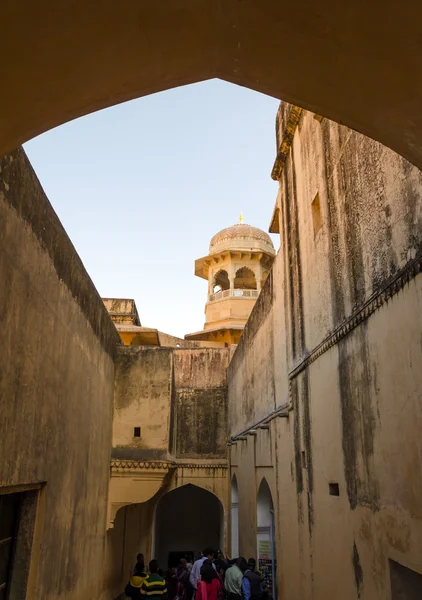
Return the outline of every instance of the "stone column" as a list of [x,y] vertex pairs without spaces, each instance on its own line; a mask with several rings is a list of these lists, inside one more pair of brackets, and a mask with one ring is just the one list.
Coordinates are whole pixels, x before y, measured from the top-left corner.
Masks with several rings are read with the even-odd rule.
[[214,276],[213,272],[210,268],[208,276],[208,296],[207,300],[208,300],[210,295],[213,294],[213,290]]
[[233,262],[232,264],[231,261],[228,267],[228,273],[230,285],[230,294],[233,295],[234,285],[234,283],[235,275]]
[[257,285],[257,289],[258,293],[261,289],[262,273],[262,266],[260,262],[259,262],[254,272],[255,272],[255,274]]

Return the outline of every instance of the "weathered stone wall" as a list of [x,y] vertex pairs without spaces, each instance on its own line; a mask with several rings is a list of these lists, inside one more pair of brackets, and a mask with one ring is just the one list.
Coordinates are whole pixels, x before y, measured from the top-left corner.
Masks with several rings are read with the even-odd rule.
[[0,494],[12,486],[43,484],[44,511],[38,513],[39,538],[33,552],[31,571],[38,571],[38,581],[27,597],[50,599],[108,598],[103,579],[110,448],[112,429],[114,358],[119,337],[90,278],[46,197],[23,151],[18,150],[0,160],[0,277],[2,288],[0,296],[0,349]]
[[[158,458],[169,460],[180,458],[225,458],[227,454],[226,441],[227,401],[226,371],[229,359],[229,349],[192,348],[129,347],[120,347],[116,367],[114,431],[112,457],[139,460]],[[141,437],[134,437],[134,426],[141,427]]]
[[[405,160],[367,138],[327,120],[320,121],[303,112],[280,180],[279,203],[281,246],[272,272],[272,284],[265,286],[230,365],[228,377],[230,435],[240,434],[289,400],[290,406],[268,422],[268,427],[231,447],[232,473],[236,474],[239,490],[240,553],[256,554],[256,532],[245,531],[247,523],[256,523],[256,494],[263,475],[268,480],[276,509],[277,549],[279,597],[324,599],[337,597],[370,599],[390,597],[389,558],[422,574],[422,463],[422,398],[421,304],[422,300],[422,174]],[[281,141],[291,106],[282,104],[278,116]],[[329,484],[337,484],[340,496],[330,495]]]
[[193,350],[178,350],[174,352],[174,393],[175,437],[173,441],[175,455],[179,458],[227,458],[227,395],[226,374],[228,363],[229,353],[228,349],[201,348]]
[[[120,347],[116,366],[115,397],[115,412],[113,428],[113,445],[112,456],[116,458],[124,458],[138,460],[142,458],[169,458],[169,441],[170,437],[173,357],[172,350],[168,348],[134,346],[136,347]],[[140,437],[134,437],[134,427],[140,427]]]

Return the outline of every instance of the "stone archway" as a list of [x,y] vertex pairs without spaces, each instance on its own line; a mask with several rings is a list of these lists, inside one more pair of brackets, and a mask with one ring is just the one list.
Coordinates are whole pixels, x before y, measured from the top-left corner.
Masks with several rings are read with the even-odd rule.
[[202,488],[192,484],[187,484],[169,491],[157,503],[154,522],[154,538],[153,545],[155,556],[162,568],[166,569],[171,561],[184,554],[192,555],[196,558],[197,554],[205,547],[210,546],[218,549],[222,543],[222,516],[223,512],[220,500],[212,493]]
[[108,106],[166,89],[216,77],[277,97],[347,125],[387,145],[418,166],[422,167],[422,87],[422,39],[420,35],[422,5],[410,0],[402,0],[399,11],[394,3],[368,2],[361,0],[346,4],[327,0],[286,4],[273,0],[162,0],[127,0],[122,6],[111,0],[59,2],[23,0],[5,3],[2,9],[3,32],[0,41],[2,61],[0,65],[0,155],[40,133],[67,121]]

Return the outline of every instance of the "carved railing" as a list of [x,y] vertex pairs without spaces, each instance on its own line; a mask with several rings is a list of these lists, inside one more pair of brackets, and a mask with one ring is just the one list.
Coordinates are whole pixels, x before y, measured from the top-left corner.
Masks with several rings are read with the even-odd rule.
[[208,301],[211,302],[223,299],[230,297],[252,299],[257,299],[259,294],[259,290],[237,289],[227,290],[222,290],[208,296]]

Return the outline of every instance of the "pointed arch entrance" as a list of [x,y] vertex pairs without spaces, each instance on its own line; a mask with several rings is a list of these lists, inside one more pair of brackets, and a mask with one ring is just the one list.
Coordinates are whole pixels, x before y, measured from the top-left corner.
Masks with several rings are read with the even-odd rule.
[[263,478],[260,484],[257,499],[257,553],[259,568],[264,576],[271,595],[277,599],[276,582],[276,556],[275,533],[274,507],[271,492],[267,480]]
[[221,545],[222,519],[223,508],[220,501],[214,494],[193,484],[186,484],[167,493],[158,501],[155,514],[154,537],[154,552],[161,568],[166,569],[177,564],[181,556],[190,555],[195,557],[205,547],[210,546],[218,549]]

